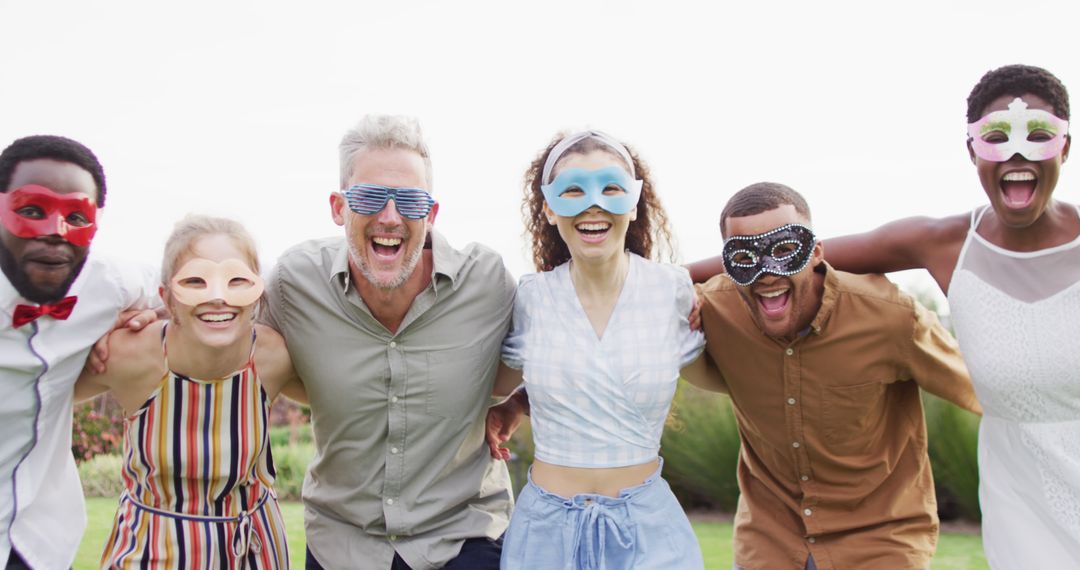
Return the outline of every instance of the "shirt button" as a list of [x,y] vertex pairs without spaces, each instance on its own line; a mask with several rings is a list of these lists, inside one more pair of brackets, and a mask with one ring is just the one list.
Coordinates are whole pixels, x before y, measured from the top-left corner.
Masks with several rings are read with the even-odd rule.
[[389,343],[389,347],[392,348],[396,348],[397,344],[394,340]]
[[794,398],[789,398],[788,397],[787,402],[789,405],[795,405],[796,403],[796,399]]
[[399,399],[398,396],[395,395],[391,397],[391,402],[393,403],[397,403]]
[[810,516],[812,515],[812,510],[808,508],[803,510],[805,516]]
[[806,475],[803,475],[799,478],[803,481],[808,481],[809,479],[810,478]]
[[[392,541],[396,541],[397,540],[397,536],[395,535],[391,535],[387,538]],[[811,537],[811,543],[813,539]]]
[[399,449],[395,447],[392,447],[390,451],[391,451],[392,454],[397,454],[399,451]]
[[385,500],[387,505],[392,505],[394,504],[394,500],[392,498],[389,498]]
[[788,348],[785,350],[785,354],[789,356],[793,355],[794,354],[794,350],[792,348]]
[[798,442],[793,442],[792,445],[793,448],[798,448],[802,445]]
[[814,544],[816,541],[817,540],[813,537],[809,537],[808,540],[808,541],[810,544]]

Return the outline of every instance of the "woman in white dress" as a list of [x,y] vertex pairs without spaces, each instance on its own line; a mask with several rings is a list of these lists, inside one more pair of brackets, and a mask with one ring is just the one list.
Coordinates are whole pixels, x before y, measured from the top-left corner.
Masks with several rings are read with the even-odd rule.
[[893,222],[870,232],[826,241],[826,257],[835,267],[855,272],[885,272],[925,267],[947,295],[955,330],[984,412],[979,439],[980,495],[985,553],[991,568],[1080,569],[1080,324],[1080,207],[1052,199],[1061,166],[1068,156],[1070,141],[1068,133],[1069,103],[1064,85],[1047,70],[1014,64],[986,73],[968,97],[968,151],[989,202],[970,213],[940,219],[910,218]]

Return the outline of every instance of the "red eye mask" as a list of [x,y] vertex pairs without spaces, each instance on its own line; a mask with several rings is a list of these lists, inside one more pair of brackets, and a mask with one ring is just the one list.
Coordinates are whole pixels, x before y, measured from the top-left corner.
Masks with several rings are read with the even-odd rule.
[[92,199],[84,194],[59,194],[41,185],[29,184],[6,193],[0,193],[0,221],[6,229],[17,237],[28,239],[54,235],[58,235],[73,245],[82,247],[89,246],[97,228],[95,223],[97,209]]

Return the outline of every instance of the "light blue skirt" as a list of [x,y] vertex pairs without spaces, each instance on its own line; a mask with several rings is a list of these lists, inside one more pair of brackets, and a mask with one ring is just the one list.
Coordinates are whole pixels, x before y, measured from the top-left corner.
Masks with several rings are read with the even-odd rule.
[[621,490],[618,497],[582,493],[568,499],[546,491],[533,483],[530,470],[528,482],[520,494],[504,540],[501,561],[502,570],[702,570],[704,566],[700,548],[690,523],[666,481],[660,477],[661,466],[641,485]]

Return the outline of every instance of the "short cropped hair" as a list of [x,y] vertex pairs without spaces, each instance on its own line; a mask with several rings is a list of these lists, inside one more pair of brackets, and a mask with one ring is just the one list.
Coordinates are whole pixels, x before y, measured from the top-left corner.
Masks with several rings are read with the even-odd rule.
[[726,228],[726,221],[732,217],[742,217],[754,215],[769,211],[784,205],[791,205],[795,207],[796,211],[806,219],[807,223],[811,223],[811,215],[809,207],[802,195],[785,185],[772,182],[759,182],[746,187],[740,190],[733,195],[723,209],[720,222],[722,236],[727,237]]
[[51,135],[34,135],[21,138],[15,141],[0,153],[0,192],[7,192],[15,169],[20,162],[41,159],[49,159],[73,164],[87,171],[93,178],[96,188],[95,202],[97,207],[104,207],[106,194],[106,182],[102,165],[92,151],[84,145],[66,137]]
[[1003,95],[1018,97],[1027,94],[1034,94],[1048,102],[1054,108],[1054,115],[1069,121],[1070,113],[1069,100],[1067,90],[1060,80],[1047,70],[1037,67],[1017,64],[1002,67],[986,72],[969,94],[967,101],[967,115],[968,123],[973,123],[981,118],[988,104]]
[[365,148],[375,148],[384,149],[397,148],[411,150],[417,153],[423,158],[426,170],[427,191],[431,192],[433,184],[432,167],[429,151],[422,134],[419,122],[413,117],[391,115],[369,114],[364,117],[344,135],[339,145],[340,167],[340,188],[345,190],[352,175],[354,158],[359,151]]

